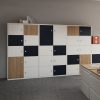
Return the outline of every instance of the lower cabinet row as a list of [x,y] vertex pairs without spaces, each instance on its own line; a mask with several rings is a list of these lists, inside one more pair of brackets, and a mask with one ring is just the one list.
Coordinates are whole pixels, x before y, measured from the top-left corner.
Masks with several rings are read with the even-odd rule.
[[46,77],[50,77],[58,75],[78,75],[79,73],[79,64],[75,65],[68,65],[65,63],[66,64],[59,63],[59,65],[54,65],[48,61],[48,62],[44,60],[41,61],[40,59],[38,62],[38,57],[33,58],[33,57],[9,57],[8,62],[8,79],[24,78],[31,78]]

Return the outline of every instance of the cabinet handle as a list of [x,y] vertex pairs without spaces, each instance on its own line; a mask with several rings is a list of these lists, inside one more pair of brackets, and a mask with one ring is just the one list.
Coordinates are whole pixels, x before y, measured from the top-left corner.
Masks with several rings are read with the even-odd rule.
[[76,60],[79,61],[79,59]]
[[56,70],[53,71],[56,72]]
[[53,51],[56,52],[56,50]]

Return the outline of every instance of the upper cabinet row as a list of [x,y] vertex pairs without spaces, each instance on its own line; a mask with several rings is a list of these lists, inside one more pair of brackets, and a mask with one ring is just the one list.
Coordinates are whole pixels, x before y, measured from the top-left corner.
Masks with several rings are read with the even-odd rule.
[[78,35],[83,36],[90,36],[91,34],[91,27],[87,26],[67,26],[67,35],[70,36],[80,36]]
[[[64,36],[68,35],[66,36],[90,36],[91,34],[91,27],[89,26],[85,26],[71,25],[73,26],[69,25],[51,25],[47,24],[49,25],[46,25],[42,24],[44,25],[40,24],[29,24],[15,23],[14,24],[8,23],[8,35],[38,35],[38,33],[41,33],[45,35],[46,38],[46,34],[47,32],[50,36],[51,37],[52,37],[52,33],[55,33],[55,37],[56,35],[62,38],[63,37],[59,35],[63,34]],[[59,33],[61,34],[58,34]]]

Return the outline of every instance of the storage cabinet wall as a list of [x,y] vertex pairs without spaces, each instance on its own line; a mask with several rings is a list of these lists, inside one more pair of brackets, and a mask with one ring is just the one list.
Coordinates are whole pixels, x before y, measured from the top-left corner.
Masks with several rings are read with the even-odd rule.
[[[7,40],[8,38],[8,68],[7,66],[8,74],[8,79],[25,78],[29,78],[48,77],[58,76],[69,75],[79,75],[79,66],[80,62],[83,63],[89,63],[90,61],[88,57],[84,55],[86,55],[90,54],[90,56],[94,51],[90,49],[94,47],[91,47],[91,27],[87,26],[69,25],[64,25],[44,24],[33,24],[15,23],[8,23],[7,29],[8,35]],[[16,65],[14,65],[16,61],[13,60],[13,59],[17,58],[24,59],[20,62],[22,62],[22,67],[19,61],[18,62],[17,68],[19,68],[19,65],[21,69],[17,69],[16,69]],[[19,76],[18,76],[16,71],[18,70],[20,74]],[[88,60],[87,62],[82,59],[86,59],[85,58]],[[13,66],[11,66],[11,61]],[[11,59],[12,57],[12,60],[10,60]]]

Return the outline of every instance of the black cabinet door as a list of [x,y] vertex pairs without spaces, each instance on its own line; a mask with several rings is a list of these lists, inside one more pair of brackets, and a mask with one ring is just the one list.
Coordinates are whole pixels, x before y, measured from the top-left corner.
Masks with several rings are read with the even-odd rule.
[[100,63],[100,54],[93,54],[92,57],[92,63]]
[[23,46],[23,37],[24,39],[23,35],[8,35],[8,46]]
[[24,56],[38,56],[38,46],[24,46]]
[[78,29],[80,29],[80,36],[90,36],[91,34],[91,27],[88,27],[82,26]]
[[66,55],[66,46],[54,46],[53,49],[53,55]]
[[53,26],[51,25],[40,25],[40,45],[53,45]]
[[53,75],[66,75],[66,65],[55,65],[57,66],[53,66]]
[[67,61],[68,65],[75,64],[79,64],[79,55],[68,55],[67,57]]

